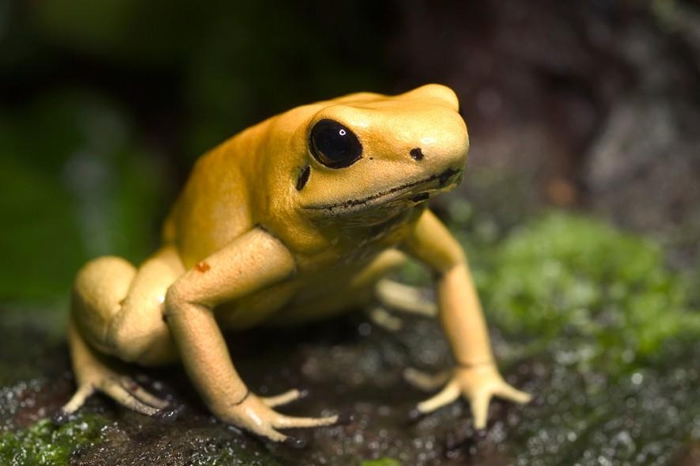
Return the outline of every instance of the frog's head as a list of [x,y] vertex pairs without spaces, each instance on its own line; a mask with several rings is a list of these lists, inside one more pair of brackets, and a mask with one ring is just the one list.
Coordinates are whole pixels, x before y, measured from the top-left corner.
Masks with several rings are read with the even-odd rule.
[[294,153],[294,167],[289,167],[294,174],[291,191],[297,211],[313,220],[343,220],[353,222],[372,222],[391,217],[425,202],[435,194],[453,188],[461,180],[469,145],[467,127],[458,112],[458,99],[452,90],[444,86],[431,84],[397,96],[389,96],[366,93],[354,94],[302,108],[305,126],[294,130],[296,143],[304,143],[290,152]]

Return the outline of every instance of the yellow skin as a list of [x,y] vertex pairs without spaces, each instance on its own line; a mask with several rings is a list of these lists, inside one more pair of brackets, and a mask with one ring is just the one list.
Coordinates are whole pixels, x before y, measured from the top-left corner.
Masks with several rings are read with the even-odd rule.
[[360,93],[296,108],[243,131],[200,158],[164,225],[163,246],[138,268],[118,257],[100,257],[81,268],[74,284],[69,340],[78,389],[63,411],[70,413],[79,408],[96,389],[134,410],[151,416],[167,406],[120,371],[113,358],[150,367],[180,360],[202,398],[217,418],[278,442],[288,438],[277,429],[332,425],[339,417],[303,418],[281,415],[272,408],[300,397],[296,389],[268,399],[251,393],[238,374],[222,335],[222,329],[241,330],[264,324],[289,324],[327,317],[371,303],[380,279],[410,256],[430,267],[436,278],[438,314],[457,362],[444,388],[432,398],[416,405],[419,412],[428,413],[463,396],[470,401],[477,429],[485,426],[490,397],[499,396],[522,404],[530,397],[505,383],[495,365],[482,312],[461,246],[426,206],[428,197],[454,187],[461,179],[469,144],[466,126],[458,113],[458,100],[451,89],[438,85],[427,85],[398,96]]

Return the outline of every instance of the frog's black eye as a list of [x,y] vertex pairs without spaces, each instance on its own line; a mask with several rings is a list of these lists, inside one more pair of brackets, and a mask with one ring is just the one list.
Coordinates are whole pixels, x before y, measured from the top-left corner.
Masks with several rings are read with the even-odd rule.
[[317,122],[311,130],[310,137],[310,149],[314,157],[322,164],[330,168],[336,169],[348,167],[361,158],[362,152],[362,146],[356,135],[345,126],[333,120],[328,119],[324,119]]

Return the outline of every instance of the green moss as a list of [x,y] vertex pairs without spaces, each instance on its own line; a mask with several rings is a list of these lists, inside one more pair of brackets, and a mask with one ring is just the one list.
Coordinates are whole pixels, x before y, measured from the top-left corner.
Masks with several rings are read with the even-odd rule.
[[623,232],[599,221],[576,215],[554,212],[509,234],[497,247],[471,242],[466,245],[475,257],[475,277],[491,324],[511,337],[523,336],[538,341],[538,348],[545,348],[559,338],[567,338],[569,349],[574,348],[577,353],[568,359],[585,366],[595,362],[611,369],[632,368],[656,355],[665,341],[672,336],[676,339],[696,338],[700,329],[700,314],[691,311],[689,279],[665,266],[661,247],[650,240]]
[[102,430],[106,423],[103,417],[81,413],[76,419],[61,426],[54,425],[52,421],[47,419],[39,421],[27,429],[17,432],[6,432],[0,435],[0,463],[4,465],[20,466],[41,465],[51,466],[68,464],[71,453],[78,448],[99,441]]
[[391,458],[385,458],[387,457],[374,460],[368,460],[362,461],[361,466],[400,466],[399,462]]

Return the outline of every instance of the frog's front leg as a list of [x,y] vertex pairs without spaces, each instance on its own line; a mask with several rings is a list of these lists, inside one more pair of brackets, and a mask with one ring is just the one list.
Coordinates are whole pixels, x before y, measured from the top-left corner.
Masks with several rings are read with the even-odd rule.
[[439,310],[438,317],[452,349],[456,362],[451,378],[440,392],[430,399],[418,404],[417,408],[420,413],[428,413],[457,400],[461,394],[470,401],[475,428],[485,428],[490,398],[497,396],[519,403],[527,403],[531,397],[507,384],[498,372],[491,348],[487,329],[479,301],[462,248],[446,228],[430,211],[426,211],[419,220],[413,232],[404,245],[407,252],[428,265],[437,273],[436,287]]
[[262,398],[251,393],[241,379],[233,364],[225,342],[212,310],[216,305],[243,297],[278,283],[294,274],[295,266],[293,257],[282,243],[264,230],[256,228],[236,239],[231,244],[207,258],[175,282],[167,292],[165,315],[186,371],[209,408],[218,418],[275,441],[283,441],[289,438],[276,429],[299,427],[312,427],[336,424],[338,416],[315,418],[302,418],[285,416],[274,411],[272,407],[298,398],[298,392],[294,391],[272,398]]

